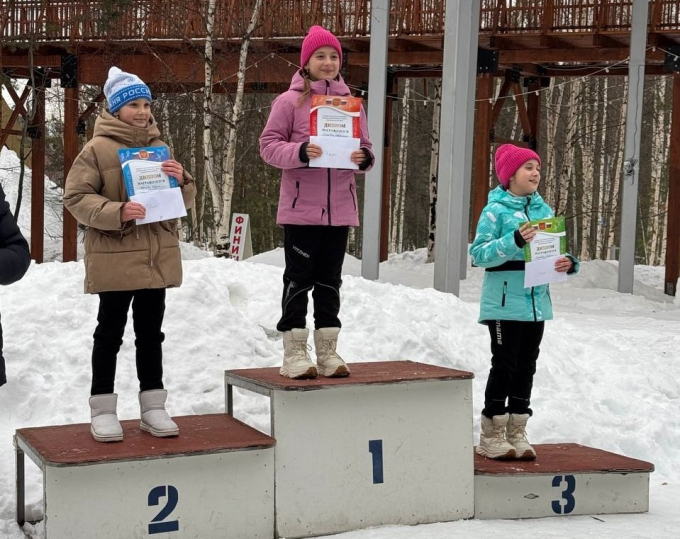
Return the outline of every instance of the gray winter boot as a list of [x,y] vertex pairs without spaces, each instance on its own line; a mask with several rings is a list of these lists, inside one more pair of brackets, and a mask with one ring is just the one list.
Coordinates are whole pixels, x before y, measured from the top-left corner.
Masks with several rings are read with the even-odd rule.
[[170,417],[166,410],[165,405],[167,398],[167,390],[162,389],[139,392],[139,397],[141,416],[140,428],[156,437],[167,437],[176,436],[180,433],[177,424]]
[[531,415],[527,414],[510,414],[507,426],[507,441],[515,448],[516,454],[516,458],[526,460],[532,460],[536,458],[536,453],[534,449],[528,442],[526,431],[526,424]]
[[516,455],[516,449],[506,440],[506,429],[509,419],[509,414],[497,415],[490,419],[482,414],[481,419],[480,443],[476,448],[476,452],[483,456],[494,459],[513,459]]
[[314,338],[319,374],[328,377],[345,377],[349,375],[350,371],[344,360],[340,357],[336,350],[338,337],[341,328],[331,327],[333,328],[321,328],[314,331]]
[[308,352],[308,347],[307,342],[309,334],[309,330],[305,328],[295,328],[288,331],[283,331],[284,354],[283,365],[280,370],[280,375],[294,379],[309,379],[318,377],[317,366],[312,362]]
[[108,394],[94,395],[90,397],[89,402],[91,410],[91,432],[95,440],[99,442],[117,442],[123,440],[123,431],[116,414],[117,404],[117,393]]

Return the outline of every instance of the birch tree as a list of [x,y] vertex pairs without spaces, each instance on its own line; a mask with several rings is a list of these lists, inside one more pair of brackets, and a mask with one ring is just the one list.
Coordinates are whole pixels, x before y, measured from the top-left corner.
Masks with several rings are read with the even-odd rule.
[[253,9],[248,27],[242,40],[240,51],[237,78],[237,90],[235,95],[230,119],[227,126],[228,133],[226,146],[222,160],[222,174],[221,197],[219,201],[219,210],[220,218],[216,223],[216,246],[215,253],[219,256],[227,256],[229,247],[229,235],[231,208],[234,189],[234,177],[238,128],[243,112],[243,101],[245,85],[247,55],[251,39],[258,22],[263,0],[256,0]]
[[434,83],[433,112],[431,138],[431,145],[429,175],[429,225],[427,245],[427,262],[432,263],[435,259],[436,208],[437,198],[438,165],[439,161],[440,126],[441,110],[441,79],[437,78]]
[[209,0],[207,4],[205,54],[204,67],[203,126],[203,157],[204,165],[203,169],[204,179],[209,187],[213,204],[213,222],[218,224],[221,220],[219,203],[221,199],[220,190],[215,177],[215,163],[212,142],[213,98],[213,58],[214,54],[213,39],[215,22],[216,0]]
[[408,153],[407,149],[408,143],[408,132],[410,113],[410,100],[411,94],[410,79],[406,78],[403,97],[402,114],[400,137],[400,144],[398,158],[398,166],[392,214],[391,239],[390,252],[401,252],[402,248],[405,192],[406,190],[406,176]]

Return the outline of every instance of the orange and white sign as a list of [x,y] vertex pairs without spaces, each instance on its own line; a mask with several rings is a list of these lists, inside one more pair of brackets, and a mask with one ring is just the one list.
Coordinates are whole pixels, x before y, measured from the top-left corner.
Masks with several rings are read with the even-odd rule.
[[310,161],[309,166],[314,167],[355,169],[359,169],[357,165],[350,160],[352,152],[358,150],[360,146],[361,128],[360,124],[362,99],[349,96],[314,95],[312,99],[310,111],[310,143],[318,145],[322,148],[322,155]]

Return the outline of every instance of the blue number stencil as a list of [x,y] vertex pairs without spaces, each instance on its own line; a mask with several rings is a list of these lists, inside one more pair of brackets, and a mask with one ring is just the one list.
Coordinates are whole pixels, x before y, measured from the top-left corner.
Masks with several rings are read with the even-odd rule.
[[148,507],[159,505],[160,498],[167,497],[167,501],[165,505],[148,526],[148,534],[154,534],[179,531],[179,524],[178,520],[163,522],[176,508],[179,498],[177,489],[173,486],[163,486],[154,487],[150,492],[148,498]]

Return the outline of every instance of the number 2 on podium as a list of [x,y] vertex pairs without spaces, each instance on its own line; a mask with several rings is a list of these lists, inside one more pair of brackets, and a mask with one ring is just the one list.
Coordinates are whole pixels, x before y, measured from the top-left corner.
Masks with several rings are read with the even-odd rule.
[[149,492],[148,499],[148,507],[159,505],[160,498],[167,497],[167,501],[165,505],[157,515],[152,520],[148,527],[148,535],[154,534],[179,531],[179,524],[178,520],[163,522],[174,510],[179,500],[178,492],[175,487],[170,485],[166,486],[162,485],[154,488]]
[[372,455],[373,477],[373,484],[380,484],[384,482],[383,473],[383,454],[382,440],[369,440],[369,451]]

